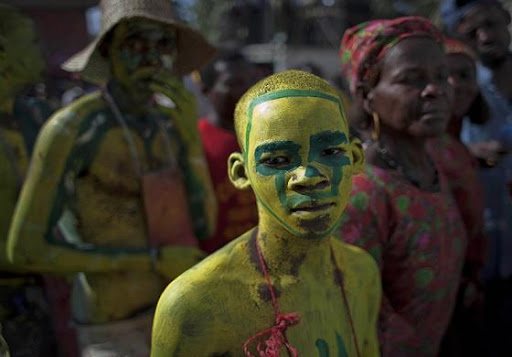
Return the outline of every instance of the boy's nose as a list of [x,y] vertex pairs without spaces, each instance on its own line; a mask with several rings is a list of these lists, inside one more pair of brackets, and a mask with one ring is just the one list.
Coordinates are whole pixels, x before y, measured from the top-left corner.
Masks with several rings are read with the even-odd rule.
[[292,175],[288,183],[288,188],[295,191],[301,193],[314,190],[320,190],[326,188],[329,184],[328,178],[323,174],[321,173],[319,169],[311,165],[305,166],[307,167],[302,166],[295,170]]

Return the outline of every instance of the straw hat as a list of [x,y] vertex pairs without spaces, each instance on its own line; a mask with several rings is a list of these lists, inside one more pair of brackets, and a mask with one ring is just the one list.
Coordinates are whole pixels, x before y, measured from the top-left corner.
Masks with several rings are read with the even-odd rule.
[[174,19],[173,11],[169,0],[101,0],[102,19],[101,30],[97,38],[84,49],[67,60],[61,67],[65,70],[71,72],[80,72],[84,79],[97,84],[105,84],[111,76],[109,60],[100,55],[98,48],[107,34],[122,20],[139,17],[154,20],[166,25],[171,25],[176,29],[177,43],[177,56],[174,66],[174,72],[180,76],[187,74],[196,69],[200,68],[207,63],[216,52],[215,48],[209,44],[200,33],[187,26],[177,23]]

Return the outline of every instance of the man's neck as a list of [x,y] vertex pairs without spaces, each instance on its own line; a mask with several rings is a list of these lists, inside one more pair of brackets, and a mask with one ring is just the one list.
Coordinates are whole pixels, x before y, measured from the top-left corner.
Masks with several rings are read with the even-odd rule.
[[133,94],[133,92],[114,79],[109,82],[107,86],[109,92],[115,101],[121,112],[126,113],[137,115],[144,112],[149,102],[149,99],[147,99],[143,96],[137,96]]
[[308,271],[314,274],[322,274],[328,271],[328,266],[331,265],[330,254],[330,237],[301,237],[291,233],[271,218],[266,219],[260,215],[260,223],[258,227],[257,239],[257,243],[269,271],[270,275],[287,275],[298,276],[303,267],[307,267]]

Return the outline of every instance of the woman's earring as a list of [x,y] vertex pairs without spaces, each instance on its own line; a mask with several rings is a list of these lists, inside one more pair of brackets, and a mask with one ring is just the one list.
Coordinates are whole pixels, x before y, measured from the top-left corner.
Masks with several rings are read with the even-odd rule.
[[378,141],[380,134],[380,119],[378,114],[376,114],[378,113],[374,111],[372,112],[373,124],[373,129],[371,135],[371,137],[374,142]]

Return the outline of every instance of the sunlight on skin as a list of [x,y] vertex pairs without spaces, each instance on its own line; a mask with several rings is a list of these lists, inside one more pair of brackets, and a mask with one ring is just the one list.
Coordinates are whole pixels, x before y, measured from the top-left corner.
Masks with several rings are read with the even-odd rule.
[[363,160],[359,146],[348,140],[347,124],[340,108],[339,100],[326,93],[299,91],[299,96],[274,90],[267,98],[257,97],[245,131],[247,141],[243,148],[244,154],[235,153],[230,156],[230,178],[236,187],[242,189],[252,187],[258,199],[259,223],[257,229],[247,232],[188,271],[171,283],[162,296],[157,307],[153,331],[152,356],[242,356],[244,342],[257,333],[274,325],[274,313],[267,284],[258,263],[256,244],[260,247],[276,292],[281,313],[299,312],[301,318],[299,325],[288,328],[285,335],[302,356],[355,356],[355,346],[340,288],[333,276],[334,266],[329,254],[331,246],[338,266],[343,271],[343,281],[362,356],[378,356],[378,346],[375,326],[380,300],[380,282],[376,266],[368,254],[357,248],[344,244],[330,236],[338,221],[348,200],[352,174],[359,170]]

